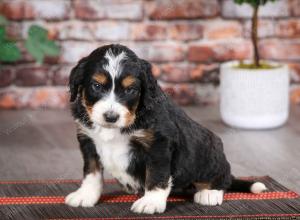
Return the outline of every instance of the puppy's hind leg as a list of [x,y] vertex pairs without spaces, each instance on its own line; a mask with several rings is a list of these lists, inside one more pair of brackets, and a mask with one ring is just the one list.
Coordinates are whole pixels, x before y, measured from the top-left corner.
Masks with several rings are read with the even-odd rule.
[[223,201],[224,191],[225,190],[211,189],[211,184],[207,183],[194,183],[195,187],[196,187],[197,191],[194,195],[194,202],[200,204],[200,205],[211,206],[221,205]]

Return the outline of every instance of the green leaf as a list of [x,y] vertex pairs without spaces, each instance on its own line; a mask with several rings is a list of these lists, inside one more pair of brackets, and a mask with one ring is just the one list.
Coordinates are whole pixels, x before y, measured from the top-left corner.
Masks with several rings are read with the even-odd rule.
[[56,42],[48,40],[44,42],[41,42],[40,46],[42,50],[45,54],[46,55],[51,56],[55,56],[59,55],[60,49],[55,43]]
[[54,41],[48,39],[47,32],[47,30],[42,27],[36,25],[32,25],[29,29],[28,34],[28,38],[25,44],[25,46],[29,53],[36,59],[38,63],[42,63],[44,59],[45,56],[55,56],[59,55],[60,49],[55,43]]
[[40,26],[36,25],[32,25],[32,27],[31,25],[28,31],[28,34],[29,38],[32,38],[36,40],[43,40],[47,39],[47,30]]
[[42,50],[38,47],[32,39],[33,38],[28,38],[25,43],[25,46],[28,51],[37,62],[41,64],[43,62],[44,58],[44,54]]
[[0,42],[4,41],[6,32],[5,29],[5,27],[1,26],[0,27]]
[[8,23],[6,18],[4,16],[0,15],[0,26],[4,26],[8,24],[6,23]]
[[0,44],[0,60],[6,62],[13,62],[18,60],[19,58],[20,60],[21,54],[19,48],[17,47],[15,43],[8,41],[2,41]]

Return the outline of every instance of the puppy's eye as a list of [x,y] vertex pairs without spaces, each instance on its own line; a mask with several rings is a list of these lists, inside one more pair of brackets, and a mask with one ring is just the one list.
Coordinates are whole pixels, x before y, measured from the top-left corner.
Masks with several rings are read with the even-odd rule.
[[91,86],[94,91],[98,92],[102,90],[102,85],[98,83],[94,82],[93,82]]
[[133,95],[137,94],[138,90],[132,87],[130,87],[126,89],[125,92],[126,95]]

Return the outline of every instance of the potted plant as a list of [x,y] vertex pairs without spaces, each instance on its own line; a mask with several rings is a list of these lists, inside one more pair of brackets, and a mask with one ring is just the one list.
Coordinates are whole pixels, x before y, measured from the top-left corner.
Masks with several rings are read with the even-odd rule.
[[234,0],[239,4],[247,3],[251,5],[253,9],[251,38],[253,43],[254,55],[253,60],[249,61],[233,61],[221,64],[220,83],[221,81],[220,92],[220,108],[222,120],[230,126],[249,129],[262,129],[278,127],[284,124],[287,120],[289,112],[289,71],[287,65],[261,60],[259,56],[257,29],[258,15],[259,7],[265,4],[269,1],[276,1],[274,0]]

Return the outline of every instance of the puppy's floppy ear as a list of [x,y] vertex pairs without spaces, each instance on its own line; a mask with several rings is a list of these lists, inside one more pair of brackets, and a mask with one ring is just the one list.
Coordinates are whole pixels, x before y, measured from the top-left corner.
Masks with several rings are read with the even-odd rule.
[[70,98],[70,102],[74,102],[76,100],[80,85],[83,83],[84,75],[84,66],[86,62],[87,58],[82,58],[78,63],[71,71],[69,78],[69,82],[70,94],[71,94]]
[[146,110],[149,110],[153,108],[156,102],[155,101],[162,95],[163,95],[159,87],[155,78],[152,73],[152,67],[150,63],[142,59],[140,59],[140,66],[142,70],[142,74],[141,78],[142,84],[142,95],[141,100],[142,108]]

